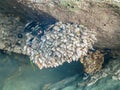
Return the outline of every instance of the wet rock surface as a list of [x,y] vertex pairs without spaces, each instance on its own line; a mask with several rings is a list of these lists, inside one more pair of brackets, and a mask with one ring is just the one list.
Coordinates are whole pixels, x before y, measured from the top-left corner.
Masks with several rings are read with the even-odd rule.
[[1,18],[0,23],[0,49],[9,51],[10,52],[22,53],[24,54],[24,52],[22,50],[23,46],[24,48],[25,40],[25,34],[23,30],[24,30],[24,26],[23,23],[20,23],[20,18],[19,16],[15,16],[10,14],[11,15],[7,14],[9,15],[0,14],[0,20]]
[[85,71],[87,73],[94,73],[100,70],[101,69],[104,62],[104,54],[102,53],[98,50],[95,51],[91,52],[93,51],[88,51],[89,54],[86,56],[82,58],[80,58],[80,62],[84,65]]

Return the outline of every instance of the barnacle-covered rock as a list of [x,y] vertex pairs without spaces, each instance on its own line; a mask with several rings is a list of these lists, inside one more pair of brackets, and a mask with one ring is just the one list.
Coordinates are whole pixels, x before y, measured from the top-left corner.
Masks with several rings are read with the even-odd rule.
[[[27,35],[26,46],[24,47],[26,52],[30,57],[31,61],[37,65],[40,69],[45,68],[52,67],[56,67],[63,64],[65,62],[71,63],[69,62],[80,60],[78,59],[82,56],[86,56],[89,49],[92,49],[92,47],[94,43],[95,40],[96,42],[95,34],[94,32],[89,30],[85,27],[82,25],[76,24],[72,24],[68,23],[56,22],[50,29],[46,31],[41,29],[37,30],[34,30],[34,29],[26,34]],[[38,33],[35,35],[33,35],[33,31]],[[42,34],[38,32],[44,32],[44,34],[40,35]]]

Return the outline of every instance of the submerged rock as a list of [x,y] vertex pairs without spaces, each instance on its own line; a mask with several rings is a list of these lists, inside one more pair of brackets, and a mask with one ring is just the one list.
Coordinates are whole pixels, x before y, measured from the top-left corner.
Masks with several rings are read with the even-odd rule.
[[89,51],[89,54],[85,57],[80,59],[80,62],[84,65],[85,71],[85,72],[90,73],[94,73],[98,71],[102,68],[102,64],[104,63],[104,53],[103,55],[100,51],[96,50],[95,52]]
[[117,59],[109,61],[108,65],[105,66],[107,67],[105,67],[98,72],[90,75],[91,79],[87,82],[87,86],[89,86],[93,85],[97,82],[103,78],[110,77],[110,79],[118,81],[120,80],[119,76],[120,78],[120,57],[117,58]]

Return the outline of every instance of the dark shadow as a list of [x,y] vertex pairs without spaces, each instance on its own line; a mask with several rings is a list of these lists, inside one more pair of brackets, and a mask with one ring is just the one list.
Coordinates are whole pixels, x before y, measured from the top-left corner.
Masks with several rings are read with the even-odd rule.
[[103,69],[107,64],[108,66],[109,61],[112,60],[113,60],[113,55],[112,57],[111,49],[107,48],[106,47],[103,51],[105,52],[103,52],[104,54],[104,58]]

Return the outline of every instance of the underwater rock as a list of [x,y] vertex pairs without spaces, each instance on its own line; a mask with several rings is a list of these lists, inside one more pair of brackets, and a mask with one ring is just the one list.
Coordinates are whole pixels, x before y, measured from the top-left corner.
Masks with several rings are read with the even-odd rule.
[[[40,29],[34,30],[34,29],[30,32],[26,33],[27,38],[26,42],[26,46],[24,47],[24,51],[30,56],[30,60],[34,63],[41,69],[43,68],[56,67],[63,64],[64,62],[68,62],[69,63],[73,61],[78,61],[81,56],[86,56],[88,51],[88,50],[93,48],[92,46],[96,40],[95,34],[94,32],[89,30],[85,27],[82,25],[77,24],[73,24],[67,23],[57,22],[48,30],[43,33],[45,34],[40,37],[39,36],[38,38],[39,34],[38,32],[42,32],[42,30]],[[32,32],[35,31],[36,33],[36,35],[33,35]]]
[[98,71],[102,68],[102,65],[104,61],[104,53],[103,55],[100,51],[96,50],[95,52],[89,51],[89,54],[85,57],[80,59],[80,62],[84,65],[85,71],[85,72],[89,73],[93,73],[94,71],[94,73]]
[[120,80],[120,58],[118,55],[117,59],[113,60],[110,61],[106,66],[106,67],[100,70],[98,71],[100,72],[95,73],[90,75],[91,79],[87,82],[87,86],[90,86],[94,84],[99,80],[108,76],[112,79],[118,81]]
[[10,51],[8,52],[13,52],[20,53],[24,54],[22,51],[23,48],[25,43],[25,39],[24,37],[25,33],[23,33],[23,29],[24,27],[23,23],[20,22],[20,20],[19,16],[15,16],[11,14],[4,14],[0,13],[0,49]]

